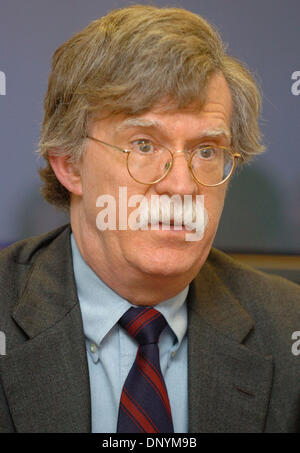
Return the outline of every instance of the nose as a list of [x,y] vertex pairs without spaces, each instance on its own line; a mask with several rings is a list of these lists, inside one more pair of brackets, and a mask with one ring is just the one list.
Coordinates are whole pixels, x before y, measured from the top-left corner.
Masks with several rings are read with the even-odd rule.
[[171,196],[177,194],[182,196],[187,195],[196,195],[199,191],[199,185],[194,179],[192,175],[188,166],[188,157],[184,151],[176,151],[173,155],[173,165],[171,169],[165,178],[158,182],[155,186],[156,191],[159,195],[166,194]]

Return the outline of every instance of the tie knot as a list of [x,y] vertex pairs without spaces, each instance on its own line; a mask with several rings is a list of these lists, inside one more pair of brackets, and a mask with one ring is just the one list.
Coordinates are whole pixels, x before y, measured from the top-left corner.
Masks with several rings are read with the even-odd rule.
[[162,331],[166,324],[166,321],[162,314],[154,308],[132,307],[120,318],[119,323],[131,336],[137,340],[140,345],[150,344],[153,343],[157,343],[160,335]]

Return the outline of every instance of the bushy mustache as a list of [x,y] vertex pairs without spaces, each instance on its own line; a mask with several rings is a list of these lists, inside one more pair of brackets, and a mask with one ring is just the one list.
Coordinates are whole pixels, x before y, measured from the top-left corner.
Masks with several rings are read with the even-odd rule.
[[170,197],[167,195],[163,195],[159,196],[152,196],[151,199],[146,202],[141,201],[139,208],[139,215],[137,219],[140,229],[147,228],[151,223],[151,228],[156,227],[161,223],[163,229],[169,229],[170,225],[179,230],[183,227],[189,230],[195,230],[205,229],[208,223],[208,214],[204,206],[197,200],[196,200],[191,196],[185,196],[183,200],[180,195]]

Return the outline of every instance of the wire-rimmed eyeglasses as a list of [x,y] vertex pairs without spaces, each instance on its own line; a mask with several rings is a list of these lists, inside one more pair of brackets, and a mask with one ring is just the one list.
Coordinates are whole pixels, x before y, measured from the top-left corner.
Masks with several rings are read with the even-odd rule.
[[132,142],[125,148],[110,144],[94,137],[87,135],[86,137],[96,142],[107,146],[127,154],[126,162],[128,173],[136,182],[147,185],[155,184],[165,178],[172,168],[174,160],[174,154],[181,153],[188,154],[187,162],[190,171],[195,181],[202,185],[209,187],[213,187],[218,186],[226,182],[232,176],[236,163],[236,159],[242,156],[238,153],[233,151],[230,147],[210,145],[202,145],[195,148],[190,151],[179,151],[172,152],[167,148],[148,139],[139,139]]

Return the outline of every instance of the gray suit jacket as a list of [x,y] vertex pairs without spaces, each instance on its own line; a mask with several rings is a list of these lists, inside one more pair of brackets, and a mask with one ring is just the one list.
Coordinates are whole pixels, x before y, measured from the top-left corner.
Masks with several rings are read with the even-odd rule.
[[[241,265],[221,252],[212,250],[208,259],[195,280],[191,283],[188,298],[189,432],[300,432],[300,357],[292,354],[292,333],[300,329],[300,287],[280,278],[263,274]],[[6,334],[7,354],[0,357],[0,432],[91,432],[91,413],[89,379],[81,314],[73,274],[70,243],[70,226],[65,226],[46,234],[20,242],[1,252],[0,265],[0,330]]]

